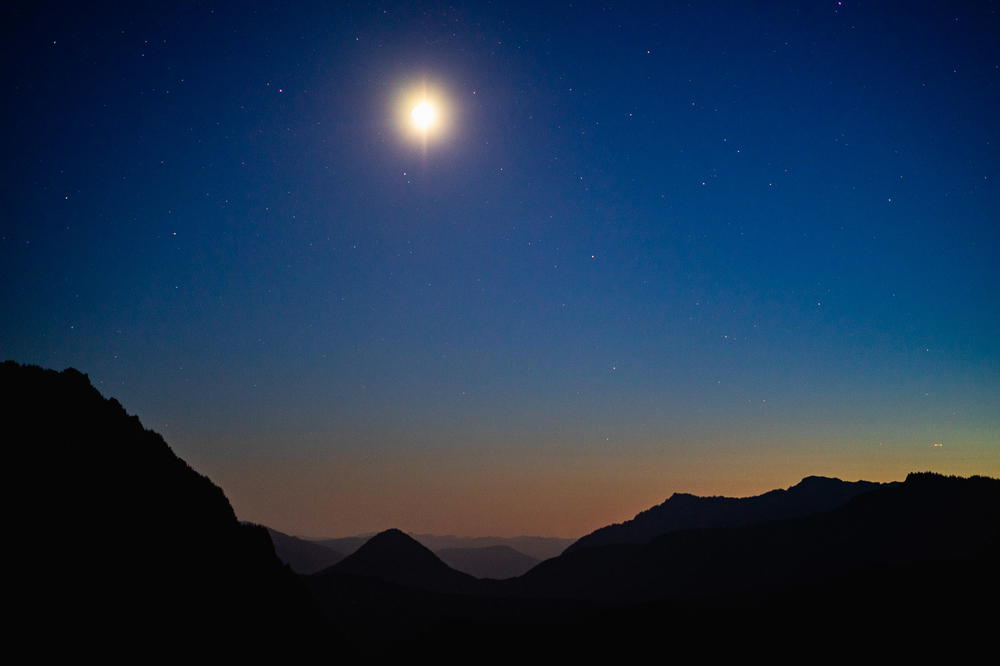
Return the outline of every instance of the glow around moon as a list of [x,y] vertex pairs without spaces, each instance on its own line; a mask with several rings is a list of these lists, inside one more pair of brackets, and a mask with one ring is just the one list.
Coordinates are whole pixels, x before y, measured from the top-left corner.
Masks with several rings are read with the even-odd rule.
[[425,149],[431,141],[443,139],[452,130],[452,106],[443,90],[439,87],[424,82],[406,89],[398,95],[395,108],[396,123],[400,132],[407,140],[421,144]]

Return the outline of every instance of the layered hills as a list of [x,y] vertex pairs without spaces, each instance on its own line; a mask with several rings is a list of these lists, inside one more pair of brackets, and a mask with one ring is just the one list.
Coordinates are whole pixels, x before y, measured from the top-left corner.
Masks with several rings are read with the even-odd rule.
[[[415,534],[408,536],[431,551],[452,568],[478,578],[505,579],[522,575],[541,560],[558,555],[572,540],[546,537],[462,537]],[[291,536],[269,528],[279,558],[299,574],[315,573],[332,565],[361,548],[375,535],[365,535],[337,538],[307,539]],[[533,557],[508,545],[514,543],[534,552],[545,554],[543,558]]]
[[[418,534],[408,535],[436,554],[453,568],[479,578],[505,579],[523,574],[540,561],[558,556],[575,541],[566,538],[533,536],[505,537],[462,537],[450,535]],[[307,541],[348,556],[366,543],[374,534],[334,538],[314,538]],[[286,560],[279,543],[279,555],[299,573],[312,573],[301,569],[291,560],[297,555],[291,550]]]
[[327,568],[344,559],[345,555],[331,548],[312,541],[292,536],[271,528],[267,528],[275,549],[276,555],[295,572],[301,574],[312,574]]
[[[512,658],[526,650],[543,650],[539,654],[620,658],[638,646],[667,640],[678,656],[800,653],[818,644],[845,658],[858,650],[911,655],[924,650],[989,644],[991,614],[980,603],[1000,593],[1000,577],[994,565],[1000,555],[1000,480],[984,477],[959,478],[923,473],[909,475],[903,483],[881,484],[828,511],[747,525],[670,531],[642,544],[617,544],[580,548],[541,563],[522,576],[508,580],[466,580],[459,586],[429,551],[419,551],[396,530],[380,540],[378,557],[365,557],[365,567],[335,567],[309,578],[310,587],[331,619],[351,625],[355,635],[389,647],[429,650],[444,644],[469,651],[495,640],[497,631],[504,631],[503,648]],[[914,631],[923,624],[934,630],[917,642]],[[401,559],[412,557],[422,563],[411,567]]]
[[524,574],[537,564],[538,560],[507,546],[501,545],[473,548],[444,548],[436,552],[437,556],[451,567],[479,578],[504,579],[513,578]]
[[[903,482],[880,484],[808,477],[792,487],[749,498],[704,498],[679,493],[626,522],[594,531],[563,552],[505,580],[481,579],[455,569],[467,553],[432,549],[396,529],[365,539],[345,557],[314,543],[239,521],[221,489],[177,457],[165,442],[74,370],[59,372],[7,362],[0,365],[12,531],[19,547],[9,549],[16,575],[7,596],[17,639],[33,646],[55,645],[105,655],[154,646],[209,647],[227,652],[326,645],[347,656],[436,654],[445,646],[458,655],[489,647],[490,654],[622,658],[629,647],[668,645],[671,656],[771,654],[777,644],[792,646],[797,657],[818,646],[848,646],[844,655],[927,651],[928,646],[988,646],[996,619],[989,602],[1000,593],[1000,479],[912,473]],[[492,543],[490,557],[526,566],[523,557]],[[276,543],[285,561],[314,574],[298,577],[276,556]]]

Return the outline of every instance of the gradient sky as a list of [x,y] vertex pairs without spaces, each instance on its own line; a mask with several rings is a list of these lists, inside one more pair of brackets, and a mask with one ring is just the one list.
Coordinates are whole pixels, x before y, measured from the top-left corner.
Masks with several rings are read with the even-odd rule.
[[[178,454],[222,486],[240,517],[296,534],[336,536],[396,527],[416,533],[575,535],[628,517],[678,491],[742,495],[790,485],[809,474],[891,481],[915,470],[1000,476],[1000,17],[997,3],[844,2],[601,3],[98,3],[7,3],[3,11],[3,211],[0,220],[0,357],[59,369],[74,366],[165,438]],[[422,148],[399,133],[399,98],[427,83],[445,91],[452,111],[446,132]]]

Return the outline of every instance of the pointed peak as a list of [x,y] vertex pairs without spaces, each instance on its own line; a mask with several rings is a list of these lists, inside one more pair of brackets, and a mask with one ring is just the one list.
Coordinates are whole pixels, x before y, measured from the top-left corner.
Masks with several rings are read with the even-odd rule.
[[399,529],[389,529],[376,534],[352,554],[329,569],[332,572],[366,576],[373,576],[404,585],[438,591],[454,591],[461,588],[474,579],[466,574],[453,570],[429,549]]
[[416,553],[433,556],[432,552],[402,530],[391,528],[378,533],[373,536],[354,553],[362,557],[370,557],[377,553],[384,554],[391,554]]
[[420,543],[398,528],[390,528],[375,534],[365,543],[368,544],[375,542],[409,542]]

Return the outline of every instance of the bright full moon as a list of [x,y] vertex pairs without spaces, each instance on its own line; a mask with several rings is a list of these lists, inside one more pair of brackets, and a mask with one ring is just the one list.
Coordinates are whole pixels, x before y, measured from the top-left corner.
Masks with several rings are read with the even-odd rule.
[[442,86],[426,81],[410,83],[407,87],[400,88],[393,104],[394,123],[401,136],[408,141],[421,147],[426,154],[429,146],[447,139],[454,129],[455,109],[454,101]]
[[412,108],[411,115],[412,120],[419,130],[425,131],[435,124],[437,116],[437,112],[433,105],[425,101]]

